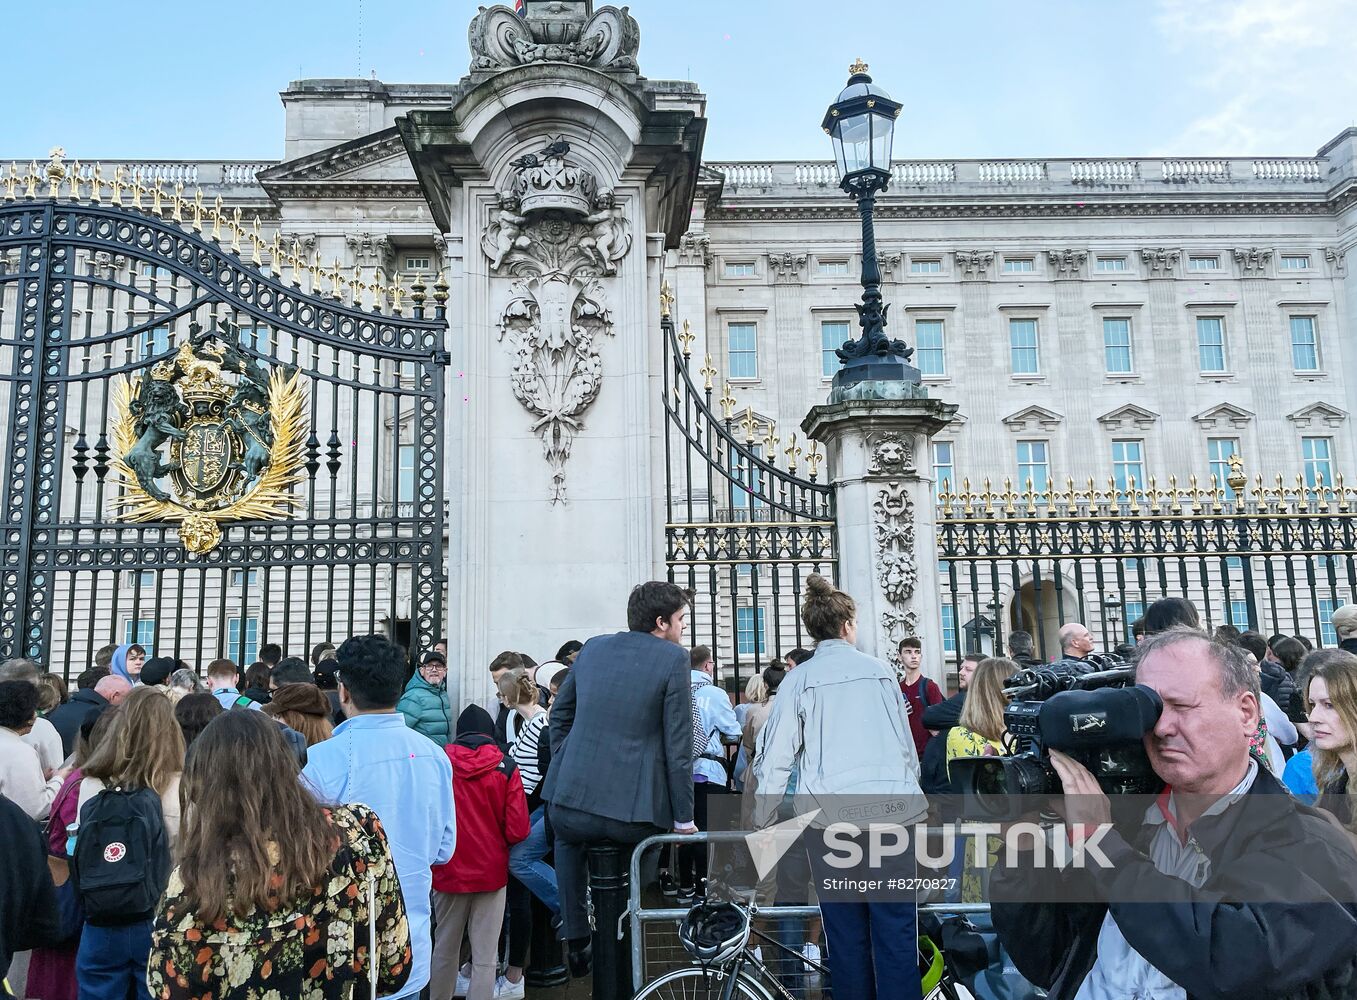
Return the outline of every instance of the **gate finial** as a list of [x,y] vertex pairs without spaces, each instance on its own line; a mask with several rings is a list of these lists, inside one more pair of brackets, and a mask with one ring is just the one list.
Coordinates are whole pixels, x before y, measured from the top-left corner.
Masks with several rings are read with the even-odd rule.
[[662,318],[669,318],[671,314],[671,308],[675,300],[671,287],[666,279],[662,283],[660,293],[660,305]]

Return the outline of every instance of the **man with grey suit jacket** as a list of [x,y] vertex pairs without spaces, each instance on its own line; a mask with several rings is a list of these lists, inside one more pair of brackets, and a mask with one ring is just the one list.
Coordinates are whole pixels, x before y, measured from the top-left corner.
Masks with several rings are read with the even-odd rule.
[[587,849],[593,843],[635,844],[658,832],[694,833],[693,730],[688,651],[681,645],[692,594],[671,583],[654,581],[635,586],[628,601],[628,631],[589,639],[584,645],[557,694],[551,713],[550,736],[553,755],[543,794],[556,840],[556,866],[571,969],[580,975],[588,968],[590,929],[586,905]]

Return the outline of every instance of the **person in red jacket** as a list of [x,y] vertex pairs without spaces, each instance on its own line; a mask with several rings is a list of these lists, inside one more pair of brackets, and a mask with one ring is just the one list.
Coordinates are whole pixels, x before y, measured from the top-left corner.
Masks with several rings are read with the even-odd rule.
[[496,957],[505,908],[509,847],[527,838],[530,826],[522,780],[514,763],[504,755],[494,737],[494,722],[484,708],[472,704],[458,718],[455,741],[444,748],[453,766],[453,787],[458,827],[457,849],[448,863],[433,868],[433,905],[436,919],[430,987],[432,1000],[449,1000],[457,991],[459,956],[464,932],[470,937],[472,968],[465,995],[468,1000],[491,1000],[496,994]]

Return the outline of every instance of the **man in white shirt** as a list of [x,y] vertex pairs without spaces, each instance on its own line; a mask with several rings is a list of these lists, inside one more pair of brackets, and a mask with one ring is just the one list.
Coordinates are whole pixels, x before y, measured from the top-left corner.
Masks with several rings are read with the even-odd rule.
[[[737,745],[743,734],[729,697],[723,688],[714,683],[716,665],[709,647],[697,646],[690,651],[690,676],[694,713],[694,759],[693,766],[695,822],[699,831],[709,829],[708,796],[726,794],[731,777],[726,768],[727,746]],[[680,906],[692,906],[707,872],[706,849],[704,845],[681,847],[679,861],[679,883],[678,902]]]
[[0,681],[0,793],[14,802],[33,820],[43,820],[48,814],[52,803],[68,772],[57,770],[49,775],[43,772],[35,750],[22,740],[35,718],[38,696],[36,687],[23,681]]
[[[1056,1000],[1177,1000],[1238,995],[1357,997],[1357,849],[1343,830],[1316,811],[1296,803],[1248,750],[1259,716],[1259,680],[1239,647],[1216,642],[1195,629],[1173,629],[1147,639],[1138,650],[1136,681],[1159,694],[1164,709],[1143,742],[1152,768],[1168,787],[1147,806],[1136,797],[1138,812],[1104,833],[1096,843],[1106,861],[1037,869],[1029,857],[1000,867],[990,883],[994,924],[1020,972]],[[1064,789],[1063,812],[1071,829],[1112,823],[1113,805],[1086,767],[1054,750],[1050,755]]]
[[[61,766],[65,758],[61,736],[48,720],[39,716],[34,719],[31,729],[23,738],[23,742],[36,750],[45,779],[50,778]],[[26,681],[37,687],[41,671],[36,662],[28,659],[12,659],[0,664],[0,681]]]

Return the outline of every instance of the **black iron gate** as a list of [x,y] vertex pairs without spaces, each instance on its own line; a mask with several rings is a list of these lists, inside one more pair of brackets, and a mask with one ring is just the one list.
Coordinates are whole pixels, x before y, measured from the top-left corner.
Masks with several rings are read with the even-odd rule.
[[967,481],[956,492],[945,482],[941,493],[938,528],[944,646],[949,660],[957,663],[966,651],[989,652],[1004,648],[1007,633],[1019,629],[1033,634],[1037,655],[1046,660],[1060,655],[1059,628],[1069,621],[1086,625],[1100,650],[1132,642],[1135,623],[1155,599],[1184,596],[1193,602],[1206,629],[1221,625],[1303,637],[1317,646],[1337,645],[1331,612],[1357,595],[1357,492],[1338,479],[1331,487],[1320,477],[1247,481],[1240,461],[1232,456],[1228,477],[1209,476],[1209,485],[1159,487],[1156,482],[1077,486],[1015,489],[1011,483],[974,492]]
[[[130,179],[69,168],[56,156],[43,175],[10,171],[0,209],[0,412],[3,416],[0,564],[0,658],[23,654],[73,677],[104,644],[132,641],[199,666],[220,655],[248,664],[266,641],[305,656],[312,644],[361,632],[385,632],[427,649],[443,629],[445,523],[443,457],[446,284],[439,278],[429,316],[422,282],[406,290],[310,260],[240,223],[240,214]],[[207,491],[261,483],[280,423],[266,415],[284,384],[292,386],[293,468],[272,483],[286,517],[238,504],[242,517],[127,520],[169,495],[170,479]],[[192,446],[169,433],[150,435],[128,415],[172,379],[183,379],[185,403],[168,396],[184,419],[202,413]],[[147,455],[148,438],[166,439],[159,456],[179,456],[174,472]],[[124,463],[123,448],[136,433],[143,452]]]
[[[666,351],[664,399],[668,425],[666,439],[666,558],[670,580],[697,592],[689,641],[711,647],[728,683],[738,688],[752,672],[797,646],[809,645],[799,615],[805,578],[815,571],[834,580],[837,570],[834,494],[831,484],[817,482],[823,457],[814,443],[804,448],[793,433],[781,439],[772,420],[746,407],[741,414],[728,381],[720,398],[712,398],[718,374],[708,353],[698,373],[700,387],[690,369],[692,334],[675,330],[666,290],[661,319]],[[804,466],[808,477],[796,474]]]

